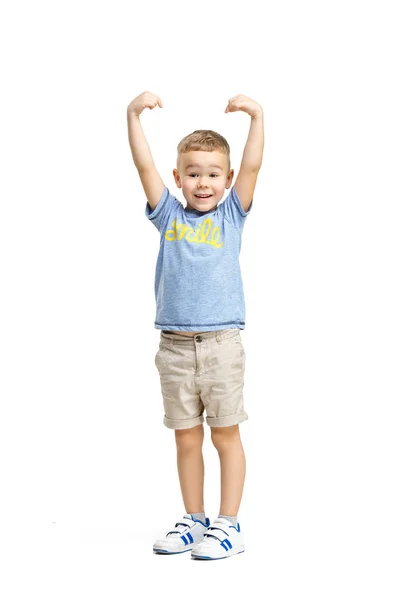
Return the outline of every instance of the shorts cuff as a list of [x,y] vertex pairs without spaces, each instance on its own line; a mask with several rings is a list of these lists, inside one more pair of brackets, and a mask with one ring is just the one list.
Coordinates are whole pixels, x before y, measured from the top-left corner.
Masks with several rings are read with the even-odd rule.
[[242,413],[236,414],[220,417],[206,417],[207,424],[211,427],[223,427],[232,426],[240,423],[248,419],[247,413],[243,411]]
[[201,416],[190,419],[170,419],[164,415],[164,424],[167,428],[174,429],[185,429],[192,428],[204,422],[204,416],[200,415]]

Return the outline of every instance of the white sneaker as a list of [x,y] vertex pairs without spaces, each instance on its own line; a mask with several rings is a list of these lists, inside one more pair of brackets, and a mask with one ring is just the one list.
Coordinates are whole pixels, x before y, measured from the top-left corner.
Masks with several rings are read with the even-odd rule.
[[203,540],[195,545],[190,556],[196,559],[207,559],[209,560],[225,558],[236,554],[244,552],[244,539],[238,522],[237,527],[233,526],[229,520],[219,517],[214,520],[213,524],[209,526],[207,530],[204,534]]
[[205,524],[202,522],[194,519],[190,514],[186,514],[182,519],[175,524],[175,528],[166,534],[166,536],[156,541],[153,546],[153,553],[173,554],[191,551],[195,544],[201,541],[206,530],[210,523],[208,517]]

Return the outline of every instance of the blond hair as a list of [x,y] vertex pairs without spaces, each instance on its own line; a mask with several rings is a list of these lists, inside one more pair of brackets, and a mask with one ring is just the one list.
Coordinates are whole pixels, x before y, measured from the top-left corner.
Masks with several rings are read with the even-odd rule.
[[206,151],[210,152],[216,150],[226,154],[228,158],[228,170],[230,170],[230,147],[227,141],[223,136],[212,130],[196,130],[183,138],[179,143],[177,147],[178,156],[177,157],[177,165],[179,160],[179,156],[184,153],[191,151]]

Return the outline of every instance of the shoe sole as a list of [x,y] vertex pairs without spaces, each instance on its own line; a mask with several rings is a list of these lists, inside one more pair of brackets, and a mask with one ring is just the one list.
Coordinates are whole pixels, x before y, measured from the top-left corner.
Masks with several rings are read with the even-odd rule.
[[154,548],[153,549],[153,553],[160,554],[181,554],[192,550],[192,548],[185,548],[184,550],[178,551],[169,551],[164,549]]
[[207,560],[217,560],[224,559],[237,554],[243,553],[245,550],[243,546],[242,546],[240,550],[233,552],[229,551],[225,556],[218,557],[204,556],[200,555],[196,555],[192,553],[191,557],[194,559]]

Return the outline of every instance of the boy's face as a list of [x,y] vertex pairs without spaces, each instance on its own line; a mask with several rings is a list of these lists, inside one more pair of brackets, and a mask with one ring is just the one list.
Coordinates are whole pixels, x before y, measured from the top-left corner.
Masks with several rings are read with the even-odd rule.
[[[222,152],[217,151],[192,151],[179,155],[178,169],[174,169],[173,174],[178,188],[182,188],[183,194],[187,202],[187,207],[191,208],[204,212],[216,208],[218,203],[222,198],[226,189],[231,186],[234,170],[228,170],[228,156]],[[206,195],[210,197],[202,198],[198,195]]]

